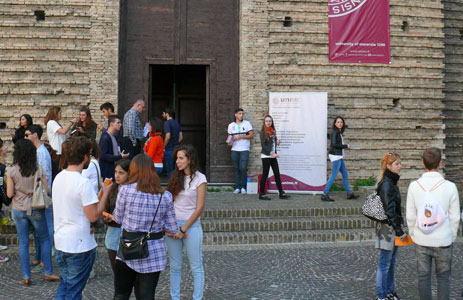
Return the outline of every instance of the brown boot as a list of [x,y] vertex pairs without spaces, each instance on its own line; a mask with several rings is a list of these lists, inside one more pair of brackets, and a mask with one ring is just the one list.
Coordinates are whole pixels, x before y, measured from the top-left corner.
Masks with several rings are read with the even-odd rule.
[[44,277],[44,281],[48,282],[52,282],[57,281],[61,278],[57,275],[55,274],[51,274],[49,275],[45,275]]

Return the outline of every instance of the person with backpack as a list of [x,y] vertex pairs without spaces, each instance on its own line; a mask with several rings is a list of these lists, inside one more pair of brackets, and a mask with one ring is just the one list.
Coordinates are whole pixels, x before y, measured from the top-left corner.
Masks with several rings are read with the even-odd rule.
[[398,248],[395,244],[395,236],[399,237],[403,242],[408,240],[407,234],[403,230],[404,221],[401,211],[401,196],[399,188],[397,184],[400,178],[401,164],[400,155],[390,152],[383,156],[380,162],[381,169],[376,190],[382,201],[387,219],[386,221],[377,223],[376,230],[376,239],[375,248],[379,250],[379,260],[377,270],[376,282],[377,300],[400,300],[395,291],[394,284],[394,276],[396,259],[398,252]]
[[459,225],[460,213],[459,197],[457,188],[455,184],[445,179],[437,170],[441,165],[441,150],[433,147],[425,150],[421,157],[426,172],[417,180],[410,183],[407,196],[406,214],[409,233],[416,245],[415,249],[417,262],[418,286],[419,295],[421,300],[432,299],[431,282],[431,274],[432,260],[435,260],[435,271],[437,279],[437,299],[442,300],[450,299],[450,281],[453,245],[456,238]]

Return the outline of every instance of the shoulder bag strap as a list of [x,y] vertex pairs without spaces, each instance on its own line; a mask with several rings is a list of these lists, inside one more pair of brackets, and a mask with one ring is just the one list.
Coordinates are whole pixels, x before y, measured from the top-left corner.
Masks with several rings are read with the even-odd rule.
[[149,238],[150,236],[151,230],[155,220],[157,214],[161,203],[163,194],[161,194],[160,198],[159,203],[155,212],[151,225],[148,232],[146,236],[146,238]]
[[97,174],[98,190],[102,189],[101,188],[101,179],[100,174],[98,170],[98,166],[92,161],[91,162],[95,167]]

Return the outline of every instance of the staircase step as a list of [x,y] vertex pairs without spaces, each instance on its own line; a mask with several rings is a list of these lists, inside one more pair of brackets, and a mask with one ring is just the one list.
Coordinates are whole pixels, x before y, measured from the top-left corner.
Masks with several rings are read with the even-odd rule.
[[318,207],[296,208],[261,209],[227,209],[205,210],[201,217],[202,220],[209,219],[236,218],[270,218],[293,217],[306,217],[329,216],[362,216],[361,207],[363,203],[358,202],[358,206],[348,207]]
[[356,216],[340,217],[336,216],[334,217],[304,217],[282,218],[245,218],[223,219],[211,219],[201,220],[202,227],[204,232],[238,232],[261,231],[280,231],[303,230],[341,229],[350,229],[371,228],[375,228],[375,222],[363,216]]
[[[0,245],[17,246],[19,246],[19,242],[18,235],[15,233],[0,233]],[[105,233],[101,232],[97,232],[99,233],[95,233],[95,239],[98,245],[100,246],[104,246],[104,241]],[[29,237],[29,245],[30,247],[34,246],[34,239],[32,234],[30,234]]]
[[204,237],[203,244],[208,245],[223,245],[246,244],[269,244],[290,243],[313,242],[333,242],[375,240],[375,229],[351,229],[349,230],[328,230],[286,231],[271,232],[273,231],[261,232],[237,232],[233,233],[227,232],[218,232],[204,233]]

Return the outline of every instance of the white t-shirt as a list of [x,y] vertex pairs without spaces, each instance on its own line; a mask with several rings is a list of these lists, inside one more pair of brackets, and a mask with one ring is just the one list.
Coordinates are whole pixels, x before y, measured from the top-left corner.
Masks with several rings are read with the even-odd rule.
[[196,171],[193,179],[190,184],[191,176],[185,176],[184,185],[184,189],[175,197],[174,202],[174,207],[177,220],[188,220],[195,210],[197,206],[197,188],[203,183],[207,183],[207,180],[204,174],[203,174],[198,171]]
[[47,128],[47,134],[50,145],[57,153],[59,155],[61,155],[62,149],[62,143],[66,140],[66,136],[67,135],[58,133],[57,131],[62,128],[55,120],[49,120],[46,126]]
[[92,158],[90,163],[87,169],[82,170],[82,176],[89,179],[96,194],[100,193],[99,192],[98,182],[101,180],[101,172],[98,161],[96,159]]
[[[228,134],[233,136],[240,135],[247,135],[248,132],[253,130],[252,124],[249,122],[245,120],[243,120],[239,125],[235,122],[230,123],[228,127]],[[250,149],[250,140],[248,139],[241,139],[233,142],[231,151],[249,151]]]
[[98,202],[98,199],[90,181],[78,172],[71,172],[63,169],[56,177],[53,183],[53,198],[54,236],[55,248],[60,251],[70,253],[82,253],[94,249],[97,245],[93,234],[90,233],[90,222],[85,214],[84,207]]

